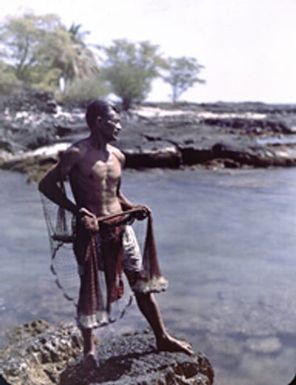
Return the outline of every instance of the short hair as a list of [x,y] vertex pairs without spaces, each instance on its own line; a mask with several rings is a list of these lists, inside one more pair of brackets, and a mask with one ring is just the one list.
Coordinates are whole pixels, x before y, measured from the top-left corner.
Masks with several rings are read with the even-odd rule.
[[92,129],[95,123],[98,116],[102,118],[107,118],[110,112],[110,110],[113,110],[117,112],[116,108],[110,103],[104,100],[102,100],[98,99],[93,101],[88,104],[85,117],[86,119],[87,124],[90,129]]

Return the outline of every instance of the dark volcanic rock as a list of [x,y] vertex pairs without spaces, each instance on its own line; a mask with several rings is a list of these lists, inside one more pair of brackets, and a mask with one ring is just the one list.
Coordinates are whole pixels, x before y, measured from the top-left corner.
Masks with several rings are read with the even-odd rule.
[[174,168],[179,168],[182,163],[182,158],[181,153],[176,146],[164,141],[158,141],[157,143],[153,143],[149,142],[143,144],[140,148],[136,149],[122,149],[126,157],[126,166],[130,168],[151,168],[155,167]]
[[[259,119],[232,117],[222,119],[218,117],[214,118],[208,118],[202,119],[201,123],[211,126],[217,126],[229,129],[231,128],[237,130],[239,129],[242,134],[249,134],[247,135],[255,134],[255,135],[263,133],[267,134],[268,133],[290,134],[291,132],[290,128],[284,122],[277,119],[267,119],[257,120]],[[226,130],[228,132],[234,133],[236,131]]]
[[113,339],[99,347],[98,352],[98,357],[99,367],[91,372],[85,373],[82,364],[76,364],[68,368],[61,376],[61,385],[85,385],[89,384],[138,385],[176,384],[208,385],[212,384],[214,375],[209,361],[201,354],[190,357],[182,353],[176,353],[156,352],[154,345],[155,345],[153,335],[140,333],[140,334],[127,335]]
[[[126,166],[137,169],[154,167],[173,168],[197,165],[204,167],[253,167],[292,166],[296,165],[296,107],[288,105],[268,105],[257,103],[239,103],[193,104],[187,103],[174,106],[169,104],[148,104],[135,108],[129,113],[122,113],[122,122],[123,128],[117,145],[126,156]],[[34,149],[63,141],[72,142],[88,135],[83,109],[64,110],[57,106],[55,113],[46,113],[42,107],[40,112],[33,110],[4,111],[0,116],[0,130],[2,134],[0,146],[0,166],[8,168],[11,164],[14,169],[23,170],[29,165],[42,162],[39,156],[24,153],[23,160],[19,157],[20,150]],[[7,155],[8,153],[17,154],[16,161]],[[43,155],[43,165],[47,161]]]
[[51,113],[55,113],[57,108],[57,104],[54,98],[53,93],[35,89],[27,89],[15,94],[10,96],[1,102],[2,108],[7,109],[14,112],[25,111],[30,111]]
[[62,326],[58,328],[51,327],[43,321],[39,320],[20,327],[11,333],[11,344],[0,353],[0,382],[5,381],[10,385],[50,385],[58,383],[60,374],[68,363],[77,358],[81,351],[82,345],[80,334],[76,327],[69,325]]
[[137,333],[114,338],[109,341],[98,343],[97,352],[98,367],[91,369],[86,367],[81,360],[81,350],[82,346],[79,330],[75,327],[70,325],[57,328],[53,328],[41,321],[35,322],[35,326],[26,325],[24,332],[22,327],[16,332],[16,341],[0,353],[0,384],[5,383],[11,385],[88,385],[103,384],[108,385],[153,385],[164,384],[212,385],[214,375],[212,367],[206,357],[199,353],[190,357],[182,353],[156,352],[154,337],[148,333]]

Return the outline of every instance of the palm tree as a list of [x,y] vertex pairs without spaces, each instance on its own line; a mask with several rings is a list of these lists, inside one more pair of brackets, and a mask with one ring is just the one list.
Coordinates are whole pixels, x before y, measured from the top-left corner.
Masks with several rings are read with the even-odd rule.
[[85,42],[85,38],[89,33],[89,31],[83,31],[81,24],[72,23],[68,31],[69,32],[72,45],[72,54],[70,58],[65,69],[64,76],[66,81],[73,80],[77,78],[82,78],[91,76],[98,73],[98,65],[95,56],[93,52]]

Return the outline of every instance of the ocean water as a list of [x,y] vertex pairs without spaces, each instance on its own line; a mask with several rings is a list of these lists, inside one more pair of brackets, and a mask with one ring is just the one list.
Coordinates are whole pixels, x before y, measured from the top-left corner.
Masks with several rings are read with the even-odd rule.
[[[195,350],[204,352],[215,368],[215,385],[271,385],[288,384],[296,370],[296,260],[296,168],[287,169],[210,171],[204,170],[154,170],[142,172],[126,171],[123,178],[123,191],[134,203],[146,203],[153,210],[159,256],[163,273],[170,281],[168,292],[156,295],[167,327],[174,335],[190,340]],[[24,175],[0,170],[1,187],[0,246],[1,267],[0,272],[0,344],[4,346],[8,328],[41,317],[49,322],[70,321],[74,319],[75,308],[62,297],[49,270],[49,244],[39,195],[34,184],[27,184]],[[105,335],[124,332],[148,327],[134,304],[125,318],[110,327]]]

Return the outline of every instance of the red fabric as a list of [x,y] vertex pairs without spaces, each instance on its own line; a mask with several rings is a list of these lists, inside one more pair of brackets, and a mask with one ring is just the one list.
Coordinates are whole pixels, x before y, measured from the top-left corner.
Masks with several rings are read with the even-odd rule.
[[[78,224],[77,229],[76,239],[74,243],[74,250],[78,263],[83,266],[83,273],[81,276],[81,282],[78,305],[78,315],[87,316],[94,316],[99,311],[104,311],[110,313],[112,303],[122,297],[124,290],[122,277],[123,267],[123,257],[122,236],[124,228],[122,217],[100,224],[99,237],[96,234],[87,232],[81,223]],[[143,269],[139,281],[145,284],[156,278],[162,278],[159,266],[153,227],[152,217],[148,216],[147,227],[143,255]],[[99,269],[105,272],[105,282],[100,281],[98,274]],[[103,292],[107,292],[107,298],[103,297]],[[106,284],[106,290],[101,286]],[[149,292],[149,289],[145,289],[145,292]],[[159,291],[165,290],[162,287]]]
[[[123,228],[112,228],[112,236],[103,228],[100,232],[100,243],[98,246],[98,239],[96,234],[90,234],[84,229],[78,233],[76,243],[79,244],[79,251],[85,250],[81,261],[81,253],[78,257],[78,263],[82,264],[83,268],[83,273],[81,276],[81,281],[78,305],[78,313],[87,316],[96,314],[97,311],[110,311],[111,303],[121,298],[124,292],[122,276],[122,244],[121,240]],[[107,298],[103,298],[104,291],[102,287],[105,283],[100,281],[98,277],[98,270],[104,270],[105,280],[106,284]]]

